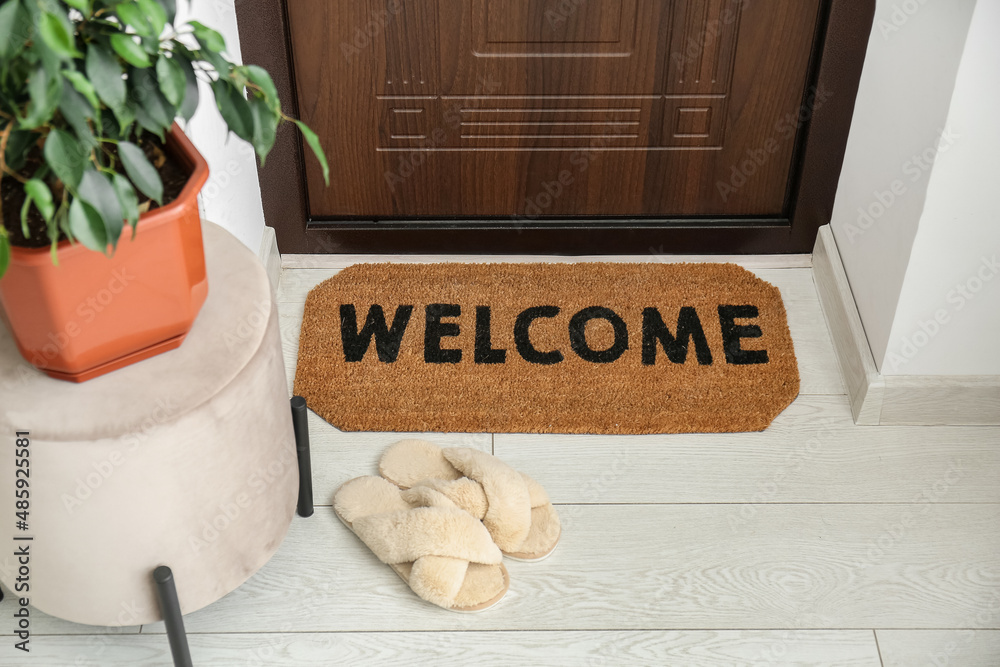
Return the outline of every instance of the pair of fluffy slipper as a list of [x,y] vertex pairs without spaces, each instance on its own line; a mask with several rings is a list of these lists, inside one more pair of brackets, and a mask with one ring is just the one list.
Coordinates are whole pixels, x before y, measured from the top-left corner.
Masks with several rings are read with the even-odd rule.
[[502,562],[502,555],[516,560],[539,561],[553,552],[561,533],[559,518],[544,489],[527,475],[519,473],[488,453],[472,448],[441,448],[427,441],[405,440],[388,447],[379,464],[380,477],[369,476],[352,479],[340,487],[334,497],[334,509],[341,520],[385,563],[389,565],[423,599],[453,611],[472,612],[484,610],[499,602],[509,589],[509,575]]

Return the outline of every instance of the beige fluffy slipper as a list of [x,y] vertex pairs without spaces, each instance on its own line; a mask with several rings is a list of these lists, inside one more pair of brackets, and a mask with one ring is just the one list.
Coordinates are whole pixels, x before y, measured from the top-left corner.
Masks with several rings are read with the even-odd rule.
[[483,611],[500,601],[509,589],[509,576],[502,562],[502,554],[482,524],[443,495],[428,488],[410,491],[402,491],[382,478],[367,476],[353,479],[342,485],[334,495],[334,508],[337,515],[372,551],[381,561],[387,564],[423,599],[450,610],[464,612]]
[[492,455],[473,448],[442,448],[423,440],[403,440],[389,447],[384,453],[379,464],[380,475],[402,489],[431,489],[445,495],[457,505],[482,521],[496,544],[506,556],[516,560],[535,561],[547,557],[554,549],[562,532],[559,518],[544,489],[530,477],[511,468]]

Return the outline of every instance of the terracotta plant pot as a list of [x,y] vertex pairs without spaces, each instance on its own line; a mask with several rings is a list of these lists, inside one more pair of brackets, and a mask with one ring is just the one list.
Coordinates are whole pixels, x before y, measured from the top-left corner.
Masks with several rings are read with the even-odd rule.
[[208,289],[197,195],[209,176],[208,164],[175,123],[166,139],[166,149],[191,175],[177,200],[141,215],[135,239],[127,226],[112,258],[64,240],[58,247],[58,267],[52,264],[50,249],[13,248],[11,262],[0,284],[0,303],[21,354],[35,366],[53,378],[82,382],[180,346],[205,300]]

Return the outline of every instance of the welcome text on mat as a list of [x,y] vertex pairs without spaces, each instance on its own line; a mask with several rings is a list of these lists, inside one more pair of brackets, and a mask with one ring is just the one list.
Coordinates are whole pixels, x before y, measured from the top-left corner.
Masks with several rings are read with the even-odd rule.
[[[384,363],[395,363],[414,309],[413,305],[397,305],[391,325],[387,324],[384,307],[375,303],[369,307],[363,327],[358,328],[357,307],[353,304],[340,304],[341,333],[345,362],[363,362],[374,338],[377,358]],[[673,334],[658,308],[647,307],[642,312],[642,359],[644,365],[655,365],[661,348],[671,363],[684,364],[687,359],[689,344],[693,342],[699,365],[713,365],[713,356],[697,310],[689,305],[680,308]],[[569,342],[574,354],[591,363],[611,363],[620,358],[629,347],[629,331],[625,320],[611,308],[592,306],[574,313],[568,323]],[[755,305],[718,305],[717,313],[726,363],[732,365],[768,364],[768,350],[744,350],[741,340],[763,337],[763,332],[757,324],[737,324],[736,320],[756,319],[760,313]],[[462,305],[436,303],[425,305],[424,358],[426,363],[460,363],[463,358],[463,350],[442,348],[442,339],[460,335],[460,322],[445,320],[462,317]],[[566,358],[560,350],[539,351],[530,338],[530,326],[536,320],[561,316],[559,306],[543,305],[524,309],[515,320],[513,333],[517,353],[528,363],[550,365],[562,362]],[[507,350],[492,348],[492,308],[487,305],[475,306],[475,337],[474,360],[476,364],[501,364],[507,361]],[[589,346],[585,333],[586,324],[593,320],[606,320],[614,330],[614,342],[607,349],[595,350]]]

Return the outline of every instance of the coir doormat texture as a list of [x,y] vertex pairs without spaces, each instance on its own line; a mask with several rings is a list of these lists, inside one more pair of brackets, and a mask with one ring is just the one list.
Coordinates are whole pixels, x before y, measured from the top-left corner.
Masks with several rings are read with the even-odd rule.
[[310,291],[305,307],[294,392],[305,397],[309,407],[340,430],[629,434],[698,432],[762,431],[799,394],[797,364],[779,289],[734,264],[625,264],[603,263],[535,264],[451,264],[362,264],[351,266]]

